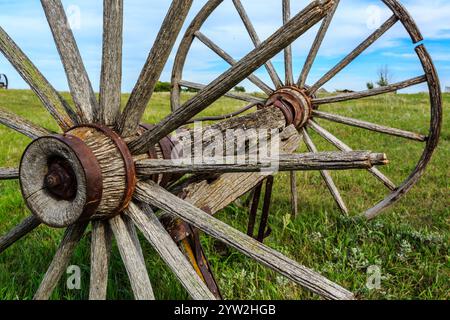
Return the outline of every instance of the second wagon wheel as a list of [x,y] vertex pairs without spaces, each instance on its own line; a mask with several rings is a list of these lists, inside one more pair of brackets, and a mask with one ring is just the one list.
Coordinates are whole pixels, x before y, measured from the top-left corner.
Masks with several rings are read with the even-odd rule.
[[[314,132],[333,147],[343,151],[352,151],[351,147],[337,136],[323,127],[322,122],[336,123],[360,129],[362,131],[351,130],[349,134],[359,134],[366,130],[367,135],[377,139],[377,133],[412,141],[422,146],[420,159],[410,172],[405,173],[401,183],[395,183],[385,174],[374,167],[367,170],[380,184],[378,189],[383,189],[387,192],[377,192],[369,207],[364,208],[364,215],[369,219],[374,218],[401,198],[415,185],[423,174],[438,143],[442,118],[442,107],[440,83],[432,61],[424,45],[419,43],[424,39],[413,19],[398,0],[381,0],[380,4],[386,5],[392,15],[376,30],[332,68],[314,83],[307,83],[308,77],[327,33],[332,25],[333,18],[340,4],[339,0],[333,1],[332,7],[323,20],[298,78],[294,77],[293,52],[290,44],[303,33],[300,27],[308,28],[319,21],[312,19],[301,21],[304,11],[297,14],[291,14],[291,0],[273,0],[270,4],[279,3],[285,25],[281,29],[289,39],[288,46],[277,43],[269,48],[265,45],[272,42],[274,35],[262,42],[245,6],[245,1],[237,0],[210,0],[192,22],[185,34],[177,55],[172,76],[173,89],[171,101],[174,111],[181,106],[180,93],[185,89],[206,91],[218,86],[217,79],[208,85],[193,82],[183,77],[185,66],[189,61],[194,42],[197,50],[200,45],[204,45],[228,64],[232,66],[231,70],[246,70],[232,83],[220,78],[225,83],[220,86],[220,95],[237,100],[249,105],[233,114],[219,115],[195,119],[199,121],[224,119],[259,106],[275,106],[297,110],[299,118],[293,121],[303,138],[310,152],[319,152],[309,131]],[[415,47],[415,52],[423,68],[423,72],[410,79],[366,91],[347,93],[335,96],[317,97],[319,90],[373,45],[396,24],[401,24],[409,34]],[[385,119],[392,119],[391,123],[399,128],[363,121],[358,116],[350,117],[322,111],[322,106],[366,98],[398,91],[425,82],[429,89],[429,116],[425,115],[420,126],[422,132],[412,132],[400,129],[401,108],[391,108]],[[236,13],[242,20],[242,30],[246,30],[256,49],[238,62],[229,53],[214,40],[202,32],[202,26],[207,23],[221,30],[236,30],[236,26],[229,28],[223,25],[212,24],[213,14],[220,5],[231,5],[231,1]],[[322,169],[321,175],[338,208],[347,215],[352,210],[346,204],[339,188],[328,171]],[[264,59],[263,54],[267,48],[279,53],[284,48],[284,76],[282,80],[270,59]],[[252,95],[230,91],[244,79],[252,83],[268,97],[262,98]],[[297,210],[297,184],[295,172],[291,176],[292,207],[295,216]],[[261,66],[265,67],[272,83],[268,84],[254,74]],[[386,152],[389,158],[396,153],[387,147],[381,151]],[[232,39],[234,34],[228,31],[225,38]],[[291,27],[294,21],[298,21],[297,30]],[[395,167],[396,162],[392,161],[389,167]],[[237,43],[233,42],[233,47],[242,47]],[[364,149],[372,149],[373,145],[367,145]],[[352,105],[348,103],[342,109]],[[398,157],[398,161],[407,161]],[[227,7],[228,15],[231,9]],[[260,59],[254,59],[259,54]]]

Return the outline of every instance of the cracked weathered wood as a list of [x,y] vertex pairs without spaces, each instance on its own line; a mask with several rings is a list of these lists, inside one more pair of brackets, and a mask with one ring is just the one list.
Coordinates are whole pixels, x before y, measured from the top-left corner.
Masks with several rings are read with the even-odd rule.
[[334,0],[316,0],[294,17],[285,25],[278,30],[258,47],[247,55],[227,71],[220,76],[187,102],[181,107],[168,116],[153,128],[128,144],[131,151],[135,154],[141,154],[146,152],[162,138],[169,134],[191,119],[196,115],[214,102],[255,71],[263,64],[308,30],[327,14],[329,10],[334,4]]
[[398,188],[386,198],[370,209],[365,212],[365,217],[368,219],[372,219],[376,217],[387,208],[394,204],[414,186],[424,173],[427,166],[431,160],[434,152],[438,144],[442,126],[442,100],[441,87],[436,69],[429,54],[424,45],[419,45],[415,50],[420,60],[426,75],[427,79],[431,104],[431,113],[430,130],[424,152],[416,167],[407,181],[406,181]]
[[120,113],[121,99],[122,67],[123,26],[123,0],[103,0],[104,9],[103,26],[103,42],[102,65],[100,87],[100,95],[99,99],[100,111],[99,120],[104,124],[110,126],[114,125]]
[[[319,125],[315,122],[309,119],[308,124],[309,128],[310,127],[326,140],[342,151],[348,152],[353,151],[350,147],[333,135],[328,131]],[[391,191],[396,189],[396,185],[387,177],[376,168],[371,168],[367,170],[384,184],[387,188],[391,190]]]
[[352,62],[361,54],[374,43],[391,28],[399,21],[398,17],[396,15],[392,15],[388,20],[366,39],[348,55],[314,84],[311,88],[308,89],[309,94],[312,95],[335,76]]
[[334,7],[330,12],[324,19],[321,25],[311,48],[304,65],[299,78],[296,84],[301,88],[305,87],[307,79],[317,55],[320,48],[326,35],[334,16],[340,2],[340,0],[335,0],[336,3]]
[[291,211],[294,218],[298,215],[298,199],[297,180],[297,175],[295,171],[291,171],[290,174],[289,181],[290,179],[290,189],[291,195],[290,194],[291,207]]
[[130,234],[129,230],[122,216],[119,215],[109,220],[109,223],[116,239],[117,245],[128,274],[134,296],[136,300],[154,300],[155,298],[146,267],[144,263],[140,249],[136,247],[136,242]]
[[36,300],[48,300],[56,287],[61,277],[65,272],[75,249],[85,232],[88,222],[81,222],[68,227],[65,232],[64,236],[44,277],[33,299]]
[[312,99],[312,105],[319,105],[347,101],[364,98],[383,94],[393,92],[426,82],[428,78],[424,75],[409,79],[408,80],[369,90],[358,92],[346,94],[342,94],[334,96],[319,98]]
[[[290,45],[285,48],[284,53],[285,78],[285,84],[286,86],[290,86],[294,85],[293,67],[292,46]],[[290,20],[291,16],[291,5],[290,0],[282,0],[282,8],[283,24],[285,24]]]
[[422,142],[426,141],[427,137],[421,134],[384,126],[360,120],[329,113],[313,110],[313,116],[319,118],[347,125],[361,128],[376,132],[390,135],[404,138],[416,141]]
[[90,282],[89,291],[89,300],[106,300],[110,258],[112,238],[112,233],[108,223],[104,221],[100,221],[92,221],[91,248]]
[[[202,208],[212,215],[223,209],[243,195],[255,188],[255,186],[261,183],[267,176],[260,173],[227,173],[219,176],[215,175],[212,177],[207,175],[193,181],[189,180],[170,191],[199,208]],[[301,138],[294,126],[289,126],[280,134],[280,151],[284,153],[294,153],[299,147]],[[177,241],[183,240],[187,235],[181,231],[179,224],[174,220],[167,224],[171,230],[171,234],[177,234]]]
[[161,257],[171,269],[185,288],[191,297],[196,300],[215,300],[214,296],[200,278],[176,244],[148,205],[131,203],[129,207],[125,210],[125,214],[129,216]]
[[[333,198],[340,209],[344,214],[348,214],[348,209],[338,189],[335,184],[333,179],[330,173],[325,170],[320,171],[321,175],[325,182]],[[305,128],[302,128],[302,133],[304,141],[307,147],[310,152],[319,152]]]
[[378,165],[385,165],[388,163],[386,155],[382,153],[373,153],[369,151],[352,151],[348,152],[329,152],[294,154],[281,154],[277,156],[264,158],[254,162],[247,158],[244,163],[237,163],[234,156],[229,158],[225,157],[216,161],[212,159],[205,159],[205,163],[179,163],[178,161],[158,159],[144,160],[136,162],[137,174],[139,178],[146,179],[150,179],[153,175],[164,173],[185,174],[189,173],[202,174],[252,172],[301,171],[330,170],[368,169]]
[[139,127],[141,119],[150,100],[156,85],[159,79],[181,29],[191,7],[193,0],[173,0],[162,26],[148,57],[144,67],[132,92],[124,111],[121,116],[117,125],[118,131],[124,136],[130,136],[134,134]]
[[60,0],[40,0],[45,13],[57,47],[61,60],[63,64],[68,81],[73,100],[77,110],[78,115],[83,123],[92,123],[98,116],[99,108],[98,103],[82,59],[63,6]]
[[0,124],[4,125],[11,129],[16,131],[34,140],[34,139],[51,134],[48,130],[41,127],[27,120],[22,118],[11,112],[4,109],[0,108]]
[[[209,38],[199,31],[195,33],[196,38],[199,40],[219,56],[229,64],[233,66],[237,64],[237,61],[233,58],[225,51],[216,44]],[[265,93],[269,96],[275,91],[266,84],[259,78],[253,74],[251,74],[246,78],[251,82],[258,87]]]
[[18,241],[32,231],[38,227],[42,223],[33,215],[26,218],[11,230],[5,235],[0,238],[0,254],[13,244]]
[[0,168],[0,180],[11,180],[18,179],[19,177],[19,170],[16,168]]
[[327,299],[355,299],[352,293],[315,272],[301,265],[289,258],[222,222],[187,202],[179,198],[152,182],[145,183],[139,182],[137,186],[135,197],[139,200],[153,205],[180,218],[213,237],[231,246],[253,259],[281,274],[298,284]]
[[423,37],[418,27],[410,15],[402,4],[397,0],[382,0],[393,12],[401,21],[407,31],[410,35],[413,43],[417,43],[423,41]]
[[[249,17],[240,0],[233,0],[234,5],[241,18],[252,41],[255,47],[257,47],[262,43]],[[279,77],[271,61],[270,60],[265,63],[265,67],[274,85],[278,88],[282,87],[283,83]]]
[[66,130],[77,124],[77,117],[69,105],[52,86],[25,54],[0,26],[0,50],[10,62],[21,76],[25,80],[41,101],[50,114],[57,122],[61,129]]
[[[238,100],[244,101],[252,103],[259,103],[264,104],[266,100],[264,99],[258,98],[247,94],[228,92],[223,95],[226,97],[232,98]],[[196,83],[182,80],[178,82],[179,86],[188,88],[200,91],[206,87],[206,85]]]

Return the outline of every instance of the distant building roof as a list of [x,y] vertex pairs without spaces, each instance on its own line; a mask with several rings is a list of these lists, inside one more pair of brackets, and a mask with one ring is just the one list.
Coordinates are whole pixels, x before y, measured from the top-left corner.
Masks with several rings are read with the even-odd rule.
[[446,93],[450,93],[450,88],[448,85],[446,88],[445,86],[445,91]]

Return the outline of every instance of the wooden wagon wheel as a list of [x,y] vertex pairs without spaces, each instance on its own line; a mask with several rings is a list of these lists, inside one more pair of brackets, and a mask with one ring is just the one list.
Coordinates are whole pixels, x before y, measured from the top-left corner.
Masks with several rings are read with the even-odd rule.
[[[392,12],[392,16],[342,60],[315,83],[310,86],[306,85],[307,78],[339,4],[339,0],[334,1],[333,6],[323,20],[308,56],[298,79],[294,79],[292,47],[279,44],[273,45],[279,53],[284,48],[285,80],[281,80],[270,59],[260,59],[257,63],[249,58],[263,52],[264,44],[271,43],[271,37],[262,44],[257,32],[241,0],[232,0],[235,8],[256,49],[242,60],[238,62],[201,31],[203,24],[224,0],[212,0],[207,3],[188,28],[180,45],[173,69],[171,103],[173,111],[180,107],[180,94],[183,88],[198,90],[205,90],[217,84],[217,81],[207,86],[189,81],[183,78],[183,70],[192,45],[196,39],[232,66],[231,70],[245,69],[239,80],[247,79],[267,95],[268,99],[260,99],[250,95],[240,94],[230,91],[232,86],[221,86],[222,94],[227,97],[247,102],[249,106],[237,112],[237,114],[259,105],[271,105],[277,99],[284,100],[291,107],[302,109],[311,109],[311,113],[295,124],[301,133],[308,149],[312,152],[318,151],[308,132],[313,130],[335,147],[343,151],[350,151],[351,148],[317,123],[316,119],[329,121],[414,141],[424,144],[423,153],[419,161],[408,177],[398,186],[376,168],[369,169],[370,173],[383,184],[391,193],[371,208],[367,209],[363,214],[369,219],[374,218],[405,195],[420,179],[438,143],[441,128],[442,108],[441,94],[439,80],[431,59],[424,45],[420,44],[414,48],[423,66],[424,74],[408,80],[371,90],[322,98],[315,97],[318,90],[338,74],[397,23],[401,23],[410,35],[413,43],[417,44],[424,40],[413,19],[398,0],[381,0]],[[429,133],[420,134],[320,111],[318,107],[322,105],[364,98],[397,91],[421,83],[427,83],[429,88],[431,117],[429,125]],[[283,16],[285,26],[281,29],[296,39],[304,30],[294,33],[286,22],[298,21],[297,27],[306,27],[304,21],[300,21],[303,11],[291,19],[290,0],[282,0]],[[323,178],[339,209],[347,215],[349,211],[337,187],[328,171],[320,171]],[[295,172],[291,176],[291,184],[293,215],[297,213],[297,185]],[[273,86],[267,84],[251,72],[264,65],[273,83]],[[306,96],[308,103],[289,100],[295,91],[299,91]],[[213,120],[227,118],[236,114],[202,118],[197,120]],[[308,22],[317,23],[311,18]],[[233,85],[239,85],[236,80]]]
[[[172,270],[193,299],[214,299],[214,295],[179,249],[152,210],[157,208],[218,239],[324,298],[333,299],[352,299],[352,293],[274,250],[234,229],[207,213],[211,207],[204,207],[186,198],[182,199],[151,180],[158,172],[196,173],[258,171],[265,166],[261,163],[251,166],[220,165],[178,166],[167,160],[151,159],[152,150],[171,133],[219,98],[329,13],[335,5],[335,0],[314,1],[254,51],[162,121],[146,130],[142,128],[140,121],[191,5],[193,0],[174,0],[124,111],[120,113],[120,104],[123,4],[122,0],[104,0],[104,32],[100,100],[97,101],[60,0],[41,0],[67,75],[75,110],[70,107],[7,34],[0,27],[0,49],[37,95],[62,130],[61,134],[53,133],[4,110],[0,110],[0,123],[33,139],[25,151],[18,169],[0,168],[0,179],[19,179],[24,199],[33,215],[26,219],[0,239],[0,253],[43,223],[51,227],[66,228],[64,236],[35,296],[36,299],[48,299],[65,270],[73,252],[90,223],[92,227],[90,299],[104,299],[106,295],[110,244],[114,235],[136,299],[153,299],[154,295],[135,228],[138,228]],[[280,156],[281,170],[317,170],[352,168],[369,168],[386,163],[385,154],[349,151],[317,154],[285,155]],[[281,106],[278,108],[265,108],[256,115],[239,118],[232,125],[252,123],[257,127],[264,122],[283,130],[285,152],[290,153],[300,137],[286,124],[286,118],[301,119],[299,112],[305,115],[304,109]],[[419,50],[427,63],[429,82],[436,81],[434,70],[423,48]],[[205,10],[209,10],[218,1],[210,1]],[[226,206],[230,201],[222,198],[219,205]],[[198,186],[192,181],[187,187]],[[228,179],[224,173],[220,179]],[[204,195],[197,191],[199,197]]]

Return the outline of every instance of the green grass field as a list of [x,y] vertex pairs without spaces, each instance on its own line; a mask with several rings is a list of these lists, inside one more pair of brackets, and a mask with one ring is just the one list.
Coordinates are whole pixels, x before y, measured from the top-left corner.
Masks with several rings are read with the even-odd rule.
[[[357,171],[332,173],[337,185],[351,210],[351,217],[342,216],[317,172],[298,173],[300,215],[294,220],[290,215],[288,174],[277,175],[270,221],[273,232],[265,243],[303,264],[314,269],[357,294],[360,299],[448,299],[450,290],[449,239],[449,183],[450,135],[448,118],[445,117],[440,145],[424,177],[405,198],[375,221],[367,222],[352,218],[382,199],[388,191],[366,171]],[[203,235],[202,240],[225,299],[316,299],[318,298],[230,248],[224,253],[213,239]],[[60,240],[62,231],[42,227],[0,255],[0,299],[31,299],[50,262]],[[324,106],[323,110],[403,129],[426,134],[428,123],[428,96],[424,94],[409,95],[389,95],[330,106]],[[319,121],[325,127],[355,149],[386,153],[392,162],[381,170],[397,183],[401,183],[409,174],[421,155],[423,144],[335,124]],[[31,91],[1,90],[0,95],[0,107],[8,109],[47,128],[56,130],[56,126]],[[186,299],[187,295],[170,271],[147,243],[142,241],[151,280],[158,299]],[[29,214],[20,194],[18,182],[0,182],[0,234],[4,234]],[[67,290],[64,275],[52,299],[86,299],[88,295],[89,273],[89,235],[79,245],[71,263],[80,266],[82,271],[82,290]],[[16,166],[25,147],[31,141],[1,125],[0,130],[0,166]],[[131,289],[117,249],[113,248],[108,293],[108,299],[133,299]],[[248,210],[234,203],[216,217],[243,231],[246,225]],[[161,93],[154,96],[145,116],[146,121],[154,123],[169,113],[168,94]],[[380,266],[382,278],[380,290],[366,289],[367,268],[373,265]],[[222,99],[203,114],[224,114],[243,105],[233,100]],[[314,134],[313,138],[321,151],[334,149]],[[450,95],[445,95],[444,112],[450,105]]]

